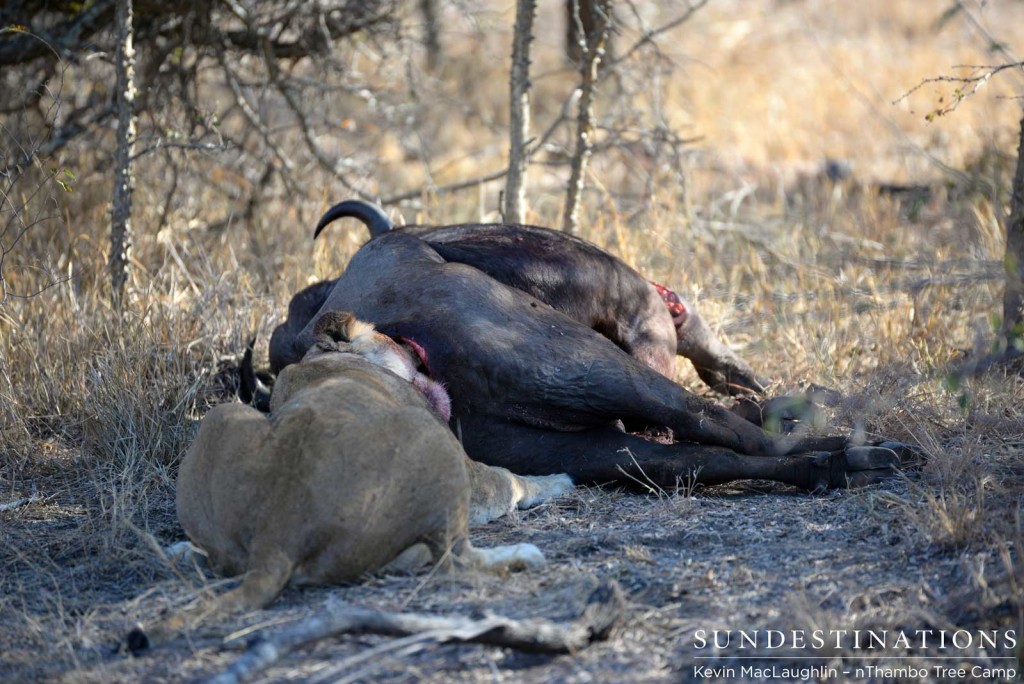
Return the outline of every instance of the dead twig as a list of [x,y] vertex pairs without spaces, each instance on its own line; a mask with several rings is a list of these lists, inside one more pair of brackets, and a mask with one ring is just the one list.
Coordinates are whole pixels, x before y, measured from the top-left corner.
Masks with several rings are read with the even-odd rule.
[[943,75],[924,79],[892,102],[898,104],[926,85],[936,83],[953,83],[959,86],[954,89],[950,101],[941,105],[926,115],[926,120],[930,122],[937,117],[946,115],[956,110],[963,101],[976,93],[989,82],[992,77],[1006,69],[1024,70],[1024,62],[1015,62],[996,65],[958,65],[953,68],[970,69],[968,73],[963,76]]
[[238,109],[249,125],[256,130],[266,146],[284,169],[290,172],[295,168],[295,164],[274,141],[271,133],[260,116],[245,96],[243,88],[234,71],[229,64],[224,46],[218,46],[215,54]]
[[655,45],[655,38],[687,22],[701,9],[707,4],[709,0],[699,0],[695,2],[690,2],[686,10],[675,18],[653,29],[645,31],[640,38],[622,53],[622,55],[613,60],[607,65],[611,68],[604,73],[611,73],[614,68],[630,59],[635,53],[646,45]]
[[[416,198],[428,193],[437,196],[472,188],[482,184],[499,180],[508,174],[507,167],[486,175],[440,186],[423,186],[416,189],[382,198],[377,201],[383,206],[393,205]],[[560,116],[556,118],[540,137],[528,140],[525,149],[525,163],[532,163],[532,158],[538,151],[543,150],[560,127],[571,119],[570,110],[579,97],[580,93],[579,89],[574,89],[562,104]]]
[[267,46],[264,55],[268,76],[271,82],[282,97],[289,109],[296,118],[307,148],[322,169],[331,174],[341,185],[361,198],[371,200],[374,198],[358,188],[341,170],[342,163],[340,159],[332,160],[317,143],[314,132],[303,107],[280,77],[280,67],[277,61],[277,56],[271,47]]
[[624,615],[625,601],[621,588],[615,581],[603,582],[592,592],[580,617],[568,623],[557,623],[544,619],[516,620],[500,616],[487,616],[477,619],[458,616],[435,616],[411,613],[391,613],[365,608],[355,608],[330,602],[317,615],[251,643],[242,656],[226,670],[209,680],[213,684],[231,684],[250,680],[293,650],[322,639],[345,633],[373,633],[397,636],[407,636],[429,632],[437,643],[479,643],[544,653],[573,653],[584,648],[594,641],[605,638]]
[[505,168],[486,175],[441,186],[429,187],[422,187],[409,191],[389,196],[379,200],[379,204],[386,206],[414,199],[428,193],[436,195],[441,195],[471,188],[503,178],[507,175],[509,169]]
[[176,142],[169,142],[164,138],[160,136],[154,143],[139,151],[134,153],[131,160],[133,161],[152,153],[163,150],[172,149],[193,150],[209,152],[222,152],[231,149],[233,145],[230,143],[210,143],[198,141]]

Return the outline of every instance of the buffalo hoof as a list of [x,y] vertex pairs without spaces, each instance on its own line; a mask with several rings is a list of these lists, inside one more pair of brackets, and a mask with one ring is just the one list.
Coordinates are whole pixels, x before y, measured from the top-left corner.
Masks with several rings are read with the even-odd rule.
[[891,449],[898,456],[901,469],[914,468],[922,466],[928,458],[927,452],[919,446],[907,443],[895,441],[883,441],[874,445],[875,447]]
[[900,458],[894,450],[879,446],[855,446],[836,453],[821,452],[811,456],[814,471],[811,489],[815,490],[855,488],[875,484],[891,478],[897,474],[900,464]]

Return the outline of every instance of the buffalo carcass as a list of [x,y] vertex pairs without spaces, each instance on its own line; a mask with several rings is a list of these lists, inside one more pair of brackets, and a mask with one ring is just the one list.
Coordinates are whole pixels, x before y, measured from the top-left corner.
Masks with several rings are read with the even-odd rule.
[[[498,281],[529,294],[571,318],[607,337],[630,355],[670,378],[674,375],[674,356],[679,355],[689,358],[700,378],[715,391],[736,395],[760,393],[765,385],[749,365],[718,339],[698,311],[669,288],[646,280],[641,274],[621,260],[590,243],[566,233],[536,226],[509,224],[464,224],[445,226],[405,226],[399,230],[421,237],[446,261],[472,265]],[[360,200],[349,200],[333,206],[320,220],[315,235],[335,219],[352,216],[365,224],[374,238],[395,229],[383,209]],[[282,329],[278,335],[294,336],[307,325],[326,300],[335,281],[324,281],[302,290],[291,303],[287,330]],[[271,367],[275,373],[296,358],[271,354]],[[272,351],[287,351],[287,346],[271,344]]]
[[[373,322],[381,332],[408,343],[418,353],[427,374],[445,385],[452,399],[452,424],[471,458],[522,474],[569,473],[577,483],[644,482],[670,488],[688,480],[709,484],[752,478],[776,480],[811,490],[873,482],[891,475],[899,457],[887,447],[852,446],[842,437],[773,436],[713,403],[697,397],[623,351],[607,339],[528,294],[503,284],[470,265],[448,262],[425,241],[403,232],[390,232],[372,239],[356,253],[343,274],[330,286],[319,311],[353,311],[358,317]],[[279,362],[300,358],[314,341],[311,325],[286,320],[271,339],[271,357]],[[670,427],[680,442],[660,445],[621,431],[619,421]]]

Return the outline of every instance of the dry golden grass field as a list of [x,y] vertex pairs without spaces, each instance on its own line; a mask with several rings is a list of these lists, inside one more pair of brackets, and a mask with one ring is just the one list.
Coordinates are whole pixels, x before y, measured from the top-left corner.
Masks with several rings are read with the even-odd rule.
[[[812,382],[838,389],[845,399],[829,410],[829,428],[912,442],[928,453],[924,465],[881,486],[815,496],[764,483],[643,494],[588,488],[472,531],[475,543],[534,542],[548,554],[549,569],[535,574],[376,577],[354,586],[288,590],[268,609],[201,628],[138,659],[111,652],[125,631],[226,581],[167,558],[161,549],[184,538],[173,511],[176,467],[209,406],[228,399],[217,380],[255,329],[259,362],[292,294],[312,281],[336,275],[366,237],[361,226],[339,225],[313,245],[312,228],[324,208],[352,194],[310,161],[245,219],[239,198],[255,181],[230,155],[181,152],[180,177],[155,156],[139,158],[133,218],[137,234],[125,312],[111,310],[105,275],[111,172],[96,162],[95,140],[76,141],[55,164],[74,170],[73,191],[47,194],[47,220],[27,232],[3,267],[12,292],[44,291],[0,306],[0,681],[177,682],[210,676],[238,657],[239,630],[271,629],[304,616],[327,599],[392,610],[562,619],[573,615],[598,579],[616,579],[627,593],[628,616],[611,638],[573,656],[528,655],[492,647],[347,635],[292,654],[265,673],[266,681],[640,681],[800,679],[799,667],[818,666],[810,680],[935,681],[1010,679],[1023,663],[1006,635],[1024,630],[1024,378],[1010,369],[952,382],[950,369],[992,344],[1001,308],[1003,229],[1021,110],[1019,74],[1004,72],[947,116],[925,119],[952,96],[953,84],[931,83],[900,99],[924,78],[955,72],[954,65],[994,63],[987,36],[962,16],[940,24],[946,0],[713,0],[602,84],[597,149],[587,182],[581,234],[696,302],[717,331],[782,393]],[[382,198],[500,171],[507,161],[508,64],[514,3],[446,4],[444,64],[434,75],[408,65],[418,48],[367,41],[336,48],[367,92],[343,84],[323,101],[334,129],[319,141],[330,153],[352,159],[351,178],[362,191]],[[808,661],[795,649],[698,648],[698,634],[721,630],[931,630],[974,635],[963,648],[818,649]],[[534,129],[542,133],[558,118],[578,76],[563,63],[560,4],[541,3],[534,57]],[[423,193],[387,209],[405,223],[497,220],[499,181],[452,193]],[[560,130],[530,165],[527,195],[531,223],[560,226],[570,135]],[[1019,56],[1024,52],[1024,2],[966,2],[981,24]],[[637,25],[656,26],[677,14],[674,3],[623,3],[612,55],[638,40]],[[680,359],[677,381],[703,392],[693,370]],[[84,63],[68,69],[66,88],[73,93]],[[224,86],[212,80],[201,88],[214,101]],[[976,636],[998,633],[996,649]]]

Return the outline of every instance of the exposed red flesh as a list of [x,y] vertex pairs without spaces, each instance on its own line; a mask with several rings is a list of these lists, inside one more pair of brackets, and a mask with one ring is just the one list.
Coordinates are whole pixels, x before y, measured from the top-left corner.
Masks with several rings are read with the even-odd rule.
[[655,288],[668,308],[671,315],[676,326],[682,325],[685,321],[689,314],[688,309],[675,292],[668,288],[656,282],[649,281]]

